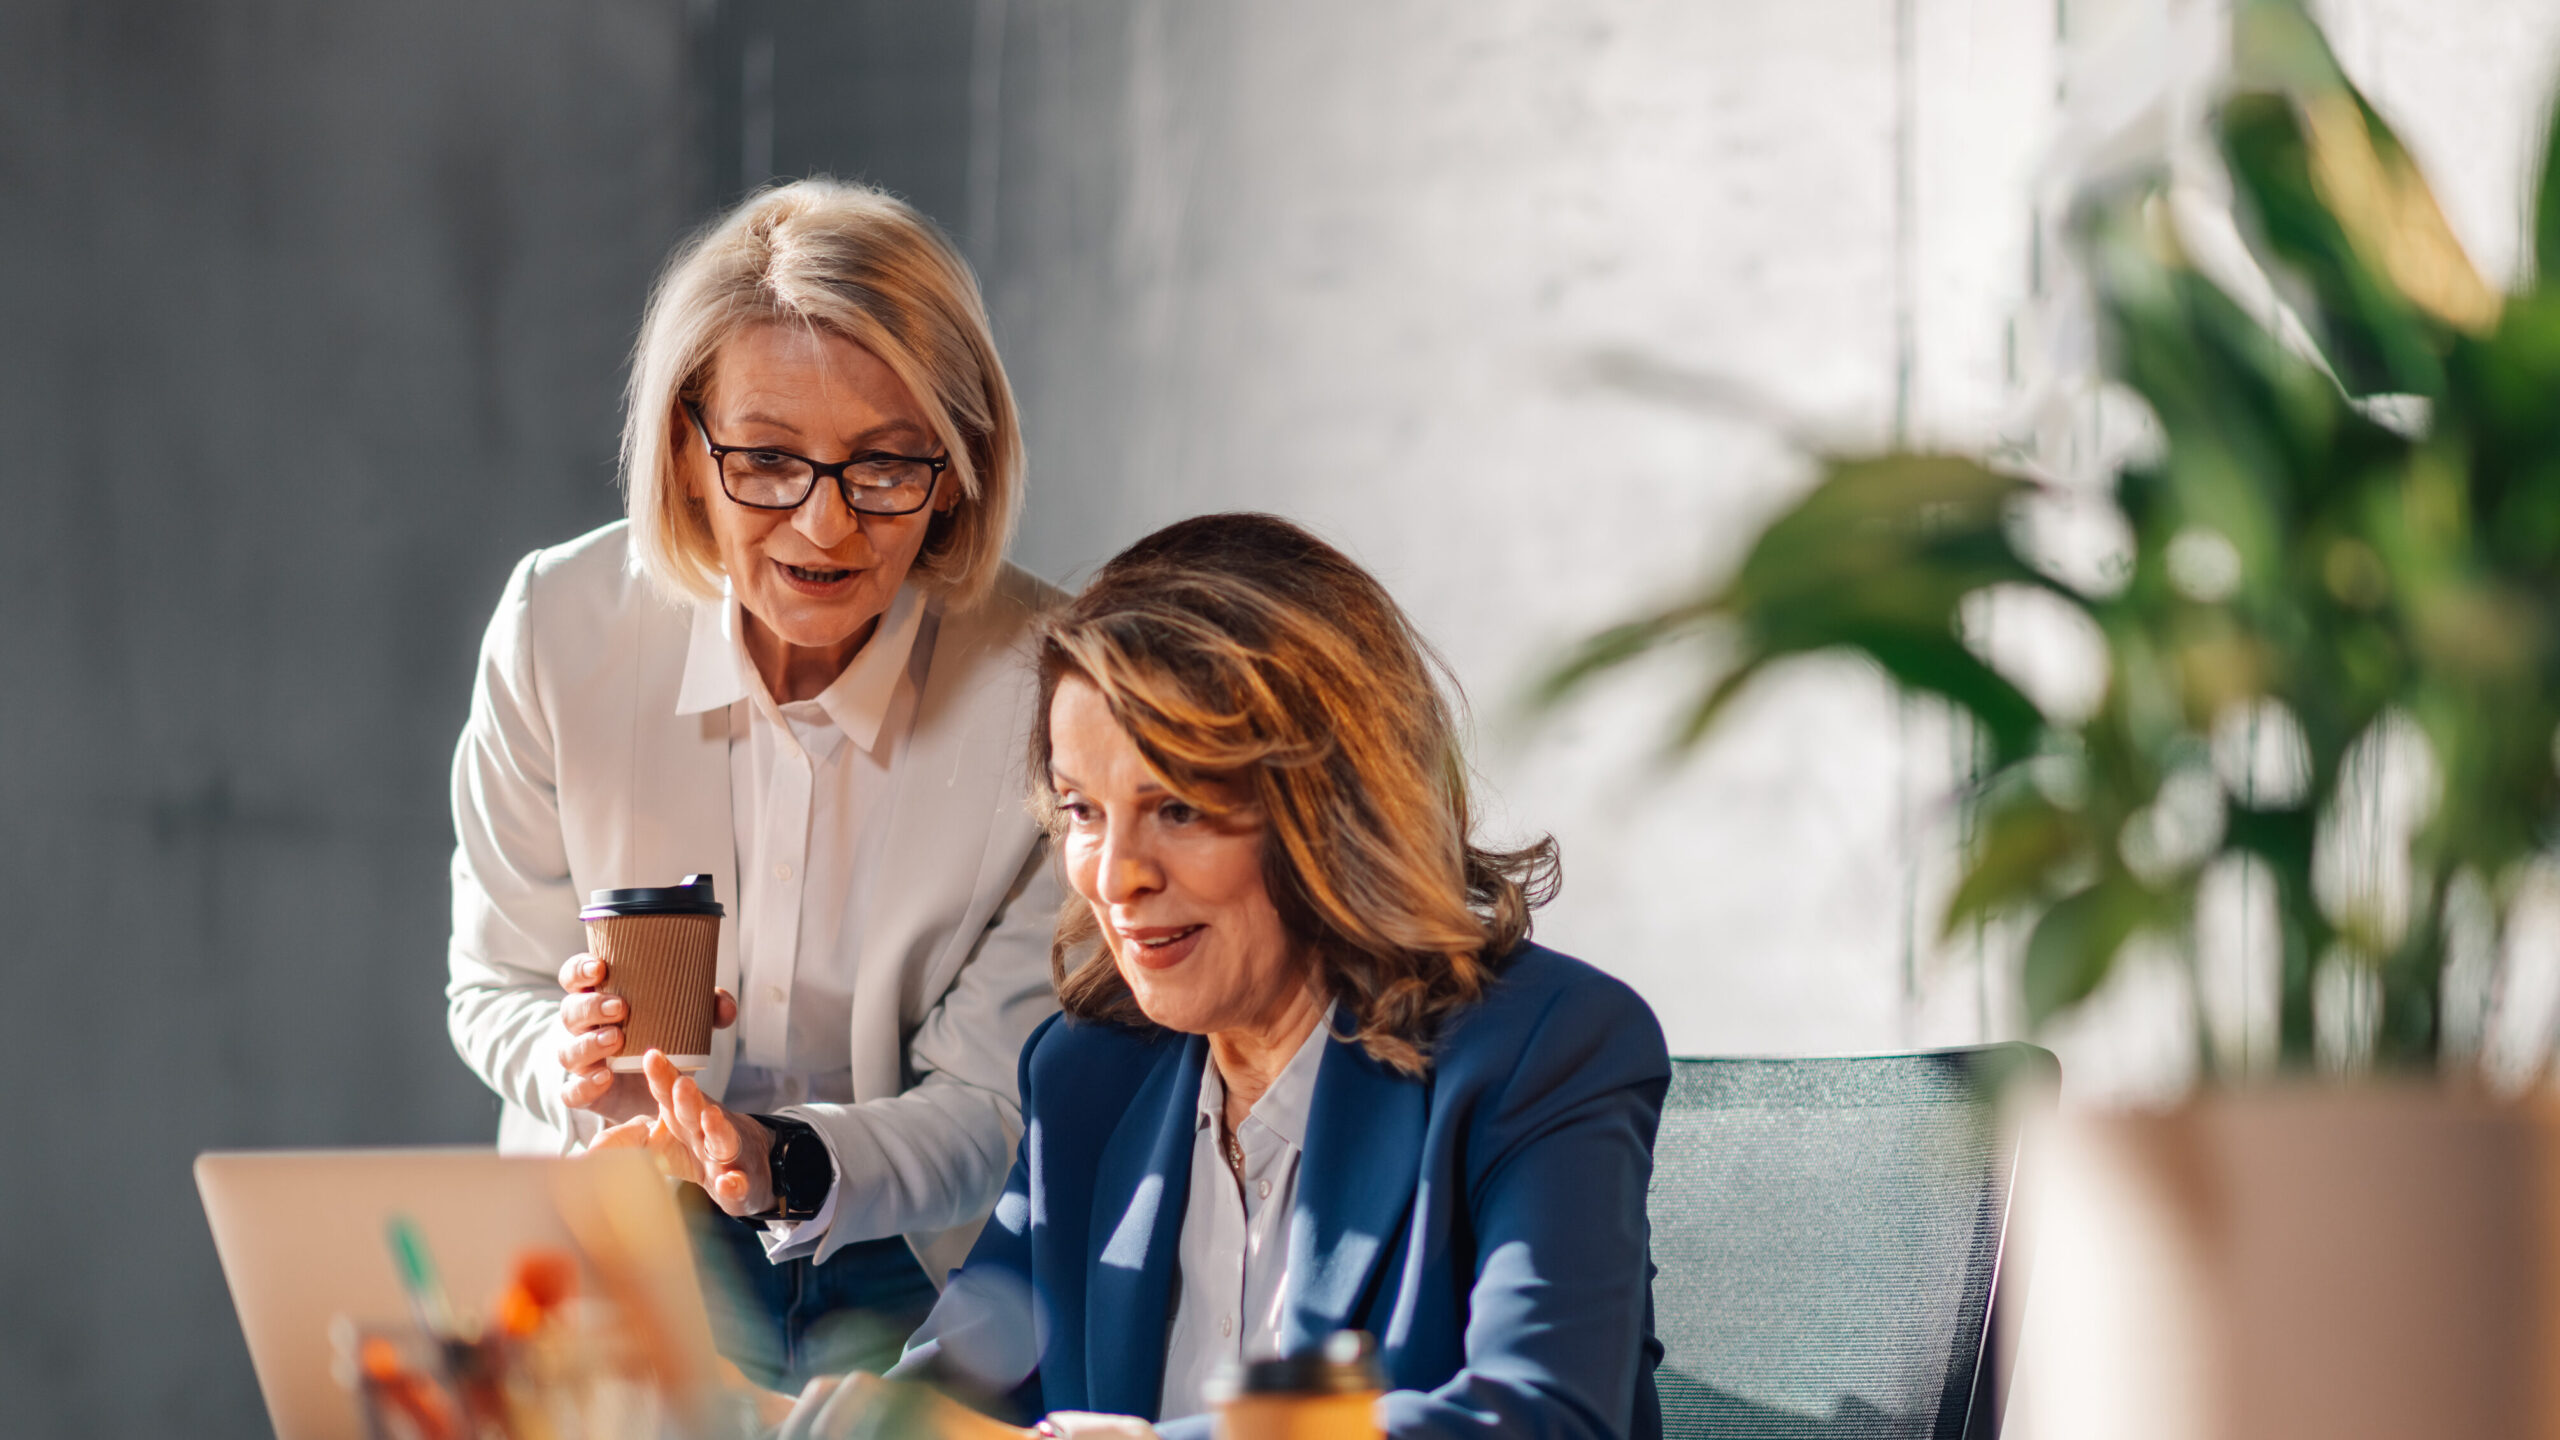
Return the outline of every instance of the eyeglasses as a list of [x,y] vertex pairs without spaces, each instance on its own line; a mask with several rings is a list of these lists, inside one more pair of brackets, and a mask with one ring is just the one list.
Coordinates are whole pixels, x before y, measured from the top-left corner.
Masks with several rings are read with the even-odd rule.
[[724,446],[712,441],[697,405],[688,401],[684,406],[719,471],[724,492],[735,502],[757,509],[796,510],[807,500],[821,475],[835,481],[848,508],[859,513],[887,516],[910,514],[927,506],[949,459],[906,456],[876,451],[860,452],[841,462],[828,463],[769,447]]

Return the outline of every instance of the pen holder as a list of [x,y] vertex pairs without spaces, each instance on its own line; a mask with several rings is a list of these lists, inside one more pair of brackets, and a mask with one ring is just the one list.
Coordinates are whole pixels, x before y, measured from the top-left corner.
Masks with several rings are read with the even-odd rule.
[[604,1306],[571,1306],[559,1324],[534,1337],[438,1340],[412,1327],[360,1325],[342,1318],[333,1329],[337,1377],[359,1404],[367,1440],[652,1440],[663,1433],[665,1417],[654,1383],[632,1356]]
[[451,1382],[441,1346],[409,1327],[360,1325],[341,1316],[332,1328],[335,1377],[357,1402],[367,1440],[465,1440],[472,1432],[465,1427],[463,1402]]

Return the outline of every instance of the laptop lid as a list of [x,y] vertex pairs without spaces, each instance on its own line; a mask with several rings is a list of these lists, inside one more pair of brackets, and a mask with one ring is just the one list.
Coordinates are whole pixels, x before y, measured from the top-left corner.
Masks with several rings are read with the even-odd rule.
[[638,1286],[656,1312],[666,1357],[660,1365],[699,1380],[713,1373],[712,1343],[683,1222],[663,1181],[639,1152],[572,1157],[501,1156],[490,1150],[458,1148],[206,1153],[194,1165],[198,1187],[277,1440],[365,1440],[359,1405],[333,1376],[332,1323],[342,1314],[361,1323],[408,1326],[412,1311],[386,1240],[386,1223],[397,1213],[418,1226],[458,1315],[485,1317],[523,1252],[536,1248],[566,1250],[593,1259],[601,1243],[627,1260],[620,1284]]

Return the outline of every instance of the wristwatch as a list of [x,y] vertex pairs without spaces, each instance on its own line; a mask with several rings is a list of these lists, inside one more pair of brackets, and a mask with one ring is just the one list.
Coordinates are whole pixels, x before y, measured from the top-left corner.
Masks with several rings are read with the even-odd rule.
[[761,1221],[803,1221],[817,1216],[835,1182],[834,1161],[822,1138],[810,1124],[785,1116],[751,1115],[771,1132],[768,1160],[773,1207],[745,1218]]

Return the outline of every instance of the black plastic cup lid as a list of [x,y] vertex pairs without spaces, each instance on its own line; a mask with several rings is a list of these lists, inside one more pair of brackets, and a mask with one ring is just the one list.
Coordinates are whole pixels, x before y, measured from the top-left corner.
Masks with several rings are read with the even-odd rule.
[[579,913],[583,921],[635,915],[725,915],[724,906],[714,898],[714,881],[708,873],[687,876],[677,887],[610,889],[591,891],[589,903]]
[[1347,1330],[1331,1333],[1319,1346],[1291,1356],[1224,1365],[1208,1387],[1212,1397],[1232,1397],[1240,1395],[1293,1395],[1314,1396],[1368,1393],[1385,1390],[1385,1380],[1372,1337],[1364,1331]]

